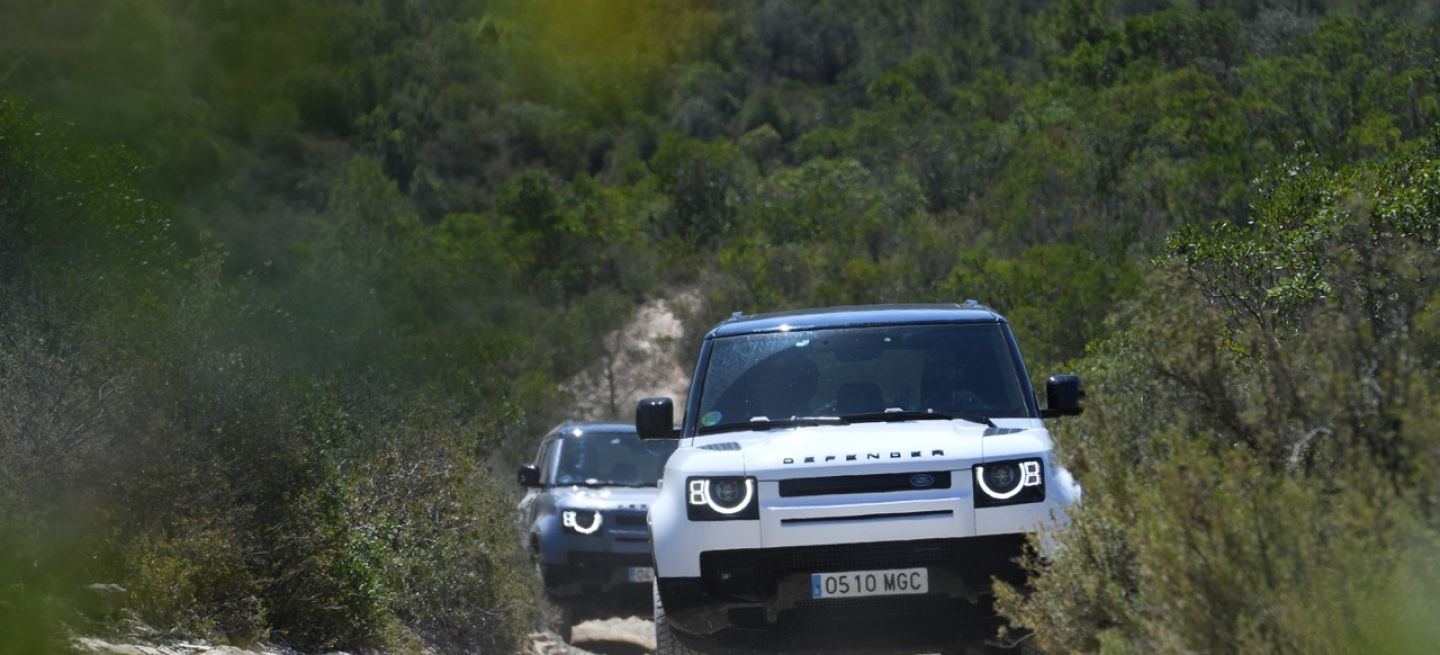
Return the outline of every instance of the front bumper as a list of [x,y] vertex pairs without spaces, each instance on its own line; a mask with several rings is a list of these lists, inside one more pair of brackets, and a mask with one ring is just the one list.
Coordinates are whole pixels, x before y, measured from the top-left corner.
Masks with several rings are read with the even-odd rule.
[[552,601],[567,606],[647,608],[651,605],[651,585],[649,579],[638,581],[632,580],[630,574],[633,569],[654,569],[648,530],[644,525],[644,514],[626,515],[622,520],[618,514],[606,514],[609,521],[598,535],[578,535],[563,531],[556,522],[548,534],[542,535],[539,546],[545,593]]
[[[967,631],[988,630],[992,636],[994,627],[980,625],[992,620],[988,600],[993,579],[1023,585],[1025,576],[1017,560],[1026,547],[1025,535],[1020,533],[975,537],[702,552],[700,578],[660,578],[658,586],[670,623],[680,632],[721,645],[783,647],[791,641],[811,645],[836,641],[848,647],[875,638],[890,646],[950,643]],[[844,599],[811,599],[810,575],[816,573],[905,568],[926,567],[929,577],[928,594]]]
[[[757,491],[760,505],[759,520],[688,521],[684,494],[664,491],[650,511],[658,575],[667,578],[702,578],[700,554],[709,551],[773,549],[851,543],[878,535],[905,541],[976,538],[1038,532],[1045,547],[1048,532],[1068,521],[1066,509],[1079,500],[1079,488],[1062,468],[1046,464],[1046,494],[1043,501],[996,507],[976,507],[970,469],[938,470],[949,475],[952,485],[893,492],[856,492],[798,496],[781,494],[780,481],[760,479]],[[904,470],[898,472],[913,474],[918,471]]]
[[571,552],[563,564],[545,564],[543,573],[547,595],[557,600],[569,598],[583,598],[588,601],[599,601],[603,595],[632,592],[638,596],[642,596],[645,603],[649,603],[650,585],[648,580],[632,581],[629,575],[631,570],[638,568],[653,569],[653,561],[648,553]]

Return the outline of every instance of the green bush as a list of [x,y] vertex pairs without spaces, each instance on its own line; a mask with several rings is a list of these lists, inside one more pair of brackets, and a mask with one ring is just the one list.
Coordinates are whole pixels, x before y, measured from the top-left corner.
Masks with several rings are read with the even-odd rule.
[[1414,333],[1429,317],[1432,272],[1440,269],[1440,166],[1431,146],[1407,149],[1383,161],[1332,169],[1299,161],[1281,169],[1258,193],[1263,199],[1247,224],[1224,223],[1183,231],[1174,237],[1142,295],[1128,307],[1117,335],[1097,344],[1076,365],[1086,380],[1091,404],[1085,415],[1057,433],[1068,460],[1087,492],[1050,563],[1033,562],[1034,591],[1004,590],[1002,610],[1019,624],[1033,626],[1046,649],[1112,652],[1404,652],[1434,630],[1378,611],[1401,603],[1418,608],[1435,607],[1437,595],[1412,583],[1411,572],[1432,576],[1440,535],[1435,508],[1440,496],[1440,444],[1434,432],[1440,363]]
[[[95,582],[120,584],[129,608],[158,627],[235,642],[270,639],[305,649],[415,649],[438,646],[490,651],[511,649],[530,623],[531,601],[518,541],[510,536],[513,503],[494,487],[486,461],[520,411],[512,398],[551,398],[510,378],[505,395],[485,396],[524,349],[504,355],[505,328],[455,335],[447,328],[407,342],[396,326],[429,329],[445,314],[412,313],[406,303],[419,280],[407,274],[433,265],[399,236],[422,237],[393,187],[359,164],[342,190],[361,200],[334,208],[337,231],[317,230],[308,252],[334,255],[331,261],[292,272],[291,287],[337,298],[366,298],[377,283],[384,303],[349,303],[343,316],[298,313],[290,303],[309,296],[257,288],[252,277],[226,277],[223,255],[207,247],[186,255],[157,205],[140,199],[129,154],[79,142],[67,128],[10,100],[0,99],[0,180],[20,193],[3,196],[6,219],[0,226],[0,386],[7,408],[0,415],[0,593],[3,652],[41,652],[63,645],[62,621],[84,631],[108,629],[79,612],[93,601],[82,588]],[[450,347],[498,364],[485,378],[472,371],[453,393],[437,392],[438,372],[425,379],[402,356]],[[436,259],[493,256],[464,244]],[[356,356],[361,346],[391,351],[391,359],[367,361]],[[325,354],[306,350],[315,339],[329,342]],[[381,269],[405,273],[382,280]]]
[[147,620],[197,635],[244,643],[267,637],[267,621],[259,584],[246,568],[245,536],[236,533],[235,526],[204,527],[180,525],[174,536],[144,535],[128,546],[123,583],[131,600],[130,607]]

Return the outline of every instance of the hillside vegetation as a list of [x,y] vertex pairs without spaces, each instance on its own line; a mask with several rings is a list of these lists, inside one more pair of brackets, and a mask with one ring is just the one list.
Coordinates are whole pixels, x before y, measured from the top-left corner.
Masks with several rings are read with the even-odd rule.
[[569,408],[564,384],[616,347],[604,338],[649,299],[692,289],[703,307],[686,321],[692,337],[730,312],[869,302],[984,300],[1012,321],[1033,375],[1075,369],[1087,380],[1089,411],[1056,427],[1061,450],[1088,492],[1058,559],[1036,565],[1033,593],[1004,592],[1004,611],[1053,652],[1410,652],[1436,642],[1440,483],[1440,11],[1433,3],[1374,0],[743,1],[661,0],[298,0],[282,3],[218,0],[11,0],[0,4],[0,652],[56,650],[89,582],[120,583],[140,618],[160,626],[237,642],[266,639],[302,648],[511,652],[535,617],[533,582],[513,531],[511,468]]

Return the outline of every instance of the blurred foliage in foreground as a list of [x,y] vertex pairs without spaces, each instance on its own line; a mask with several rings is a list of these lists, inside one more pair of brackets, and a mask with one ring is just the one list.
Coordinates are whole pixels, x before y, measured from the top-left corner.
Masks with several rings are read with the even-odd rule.
[[1433,145],[1423,139],[1440,119],[1440,15],[1432,2],[1320,0],[751,1],[509,0],[228,2],[181,0],[13,0],[0,7],[0,609],[0,650],[35,652],[85,603],[84,583],[118,582],[145,621],[236,642],[266,638],[303,648],[508,650],[529,625],[533,599],[511,526],[510,467],[569,406],[561,384],[606,356],[603,335],[648,296],[691,289],[702,299],[692,332],[729,313],[823,304],[980,298],[1010,316],[1037,377],[1073,361],[1088,377],[1094,408],[1059,435],[1090,495],[1061,559],[1006,610],[1055,647],[1143,652],[1390,647],[1403,650],[1416,624],[1375,599],[1424,579],[1434,539],[1436,329]]
[[[95,581],[121,582],[141,617],[189,632],[242,642],[262,638],[313,648],[361,644],[401,644],[411,638],[482,649],[507,647],[517,639],[530,604],[502,494],[483,459],[496,443],[495,418],[396,373],[364,374],[402,353],[379,351],[353,364],[355,372],[321,375],[296,363],[274,340],[296,332],[279,300],[262,300],[246,279],[225,279],[217,252],[183,253],[159,204],[140,195],[126,151],[86,146],[53,120],[36,117],[15,100],[0,100],[0,172],[7,220],[0,228],[7,284],[0,288],[0,434],[5,455],[0,458],[0,573],[5,574],[2,603],[54,619],[73,619],[75,610],[91,602],[81,587]],[[17,619],[21,631],[3,630],[5,651],[31,652],[50,635],[42,621]],[[350,289],[318,271],[306,281],[341,294]],[[365,210],[381,212],[388,187],[380,182]],[[330,333],[340,348],[346,334]]]

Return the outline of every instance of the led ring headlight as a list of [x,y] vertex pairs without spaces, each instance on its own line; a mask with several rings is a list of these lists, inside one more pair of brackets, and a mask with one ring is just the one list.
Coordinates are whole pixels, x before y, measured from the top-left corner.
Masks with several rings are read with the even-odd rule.
[[982,494],[976,494],[976,506],[980,507],[1001,504],[1036,502],[1044,499],[1043,468],[1039,459],[992,463],[988,465],[977,465],[974,470],[975,485]]
[[756,486],[755,479],[750,477],[727,477],[725,478],[692,478],[687,481],[687,502],[689,509],[687,513],[692,520],[758,519],[756,503]]
[[578,516],[578,512],[571,510],[567,510],[562,513],[562,523],[564,527],[580,534],[588,535],[597,532],[601,527],[603,520],[601,512],[597,511],[593,511],[593,516],[588,526],[582,526]]
[[[754,493],[754,484],[752,479],[746,478],[743,482],[743,496],[738,502],[728,506],[716,502],[716,495],[733,502],[738,490],[731,486],[741,483],[737,480],[729,479],[714,480],[710,479],[699,479],[691,480],[689,484],[690,492],[690,505],[706,505],[712,510],[720,514],[727,515],[735,514],[745,509],[753,499]],[[718,494],[712,494],[712,486],[717,487]]]

